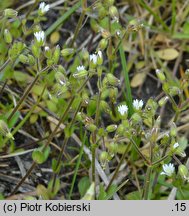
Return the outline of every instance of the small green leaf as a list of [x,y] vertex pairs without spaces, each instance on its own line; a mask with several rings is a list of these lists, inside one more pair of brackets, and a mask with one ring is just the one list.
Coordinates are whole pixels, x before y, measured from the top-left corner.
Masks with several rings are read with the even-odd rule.
[[78,184],[78,187],[81,198],[82,197],[85,195],[87,191],[90,186],[90,181],[88,177],[86,176],[82,178],[81,179]]
[[54,184],[54,179],[51,179],[49,183],[48,184],[48,193],[53,197],[57,194],[60,189],[60,185],[61,187],[60,183],[60,179],[56,178],[55,182]]
[[129,192],[126,196],[126,199],[129,200],[141,200],[141,196],[139,192],[140,191],[135,191],[130,193]]
[[102,184],[101,183],[98,197],[98,200],[106,200],[107,194],[105,191],[105,190]]

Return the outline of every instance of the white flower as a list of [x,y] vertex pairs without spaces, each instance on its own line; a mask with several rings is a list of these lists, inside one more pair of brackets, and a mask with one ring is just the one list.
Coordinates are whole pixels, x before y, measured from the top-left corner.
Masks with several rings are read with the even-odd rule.
[[95,65],[97,62],[97,55],[95,54],[91,54],[89,57],[91,62],[93,62]]
[[118,105],[118,110],[121,115],[127,114],[128,110],[128,109],[127,105],[120,105],[119,107]]
[[97,54],[101,59],[102,57],[102,51],[99,50]]
[[41,43],[43,43],[45,39],[45,35],[44,31],[38,31],[40,32],[35,32],[34,35],[37,41]]
[[78,66],[77,69],[78,72],[85,70],[85,68],[82,64],[81,66]]
[[133,107],[137,110],[141,109],[142,108],[144,103],[143,102],[142,100],[135,99],[133,102]]
[[40,2],[39,9],[40,10],[42,14],[45,14],[48,10],[49,12],[50,7],[48,3],[46,6],[45,2],[42,2],[41,4]]
[[174,173],[175,169],[174,165],[170,163],[168,164],[164,164],[163,167],[163,172],[161,172],[161,175],[173,176],[171,175]]
[[175,150],[178,146],[179,148],[179,143],[178,142],[174,144],[173,147]]
[[50,48],[47,46],[45,46],[44,50],[45,48],[45,51],[48,51]]

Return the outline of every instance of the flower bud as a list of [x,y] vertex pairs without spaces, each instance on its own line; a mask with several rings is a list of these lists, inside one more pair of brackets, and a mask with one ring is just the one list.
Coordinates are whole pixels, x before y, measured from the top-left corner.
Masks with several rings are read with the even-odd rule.
[[17,17],[18,13],[17,11],[10,8],[8,8],[4,10],[4,16],[8,18],[13,18]]
[[100,110],[105,112],[108,113],[110,112],[110,108],[107,102],[103,100],[101,100],[100,103]]
[[170,135],[173,137],[176,137],[177,135],[177,128],[175,123],[173,122],[172,122],[170,131]]
[[142,124],[142,118],[141,117],[138,113],[134,113],[131,117],[132,124],[137,125],[138,124]]
[[29,61],[28,57],[23,54],[21,54],[20,56],[19,54],[19,59],[21,63],[25,64],[29,63]]
[[185,165],[181,164],[182,165],[179,165],[178,169],[178,173],[182,178],[186,180],[188,177],[188,169]]
[[76,120],[80,122],[82,122],[83,121],[83,117],[81,112],[78,112],[76,116]]
[[107,135],[107,133],[104,128],[99,128],[97,134],[99,137],[103,137]]
[[33,44],[31,48],[32,50],[33,55],[37,58],[39,58],[41,50],[38,46],[35,45],[37,44]]
[[4,33],[5,42],[9,44],[12,43],[12,36],[9,30],[7,28],[6,30],[5,28]]
[[179,146],[179,147],[176,148],[174,154],[179,155],[179,156],[184,158],[185,156],[186,158],[186,154],[183,149],[183,148]]
[[99,157],[100,162],[103,168],[105,168],[106,165],[109,160],[109,154],[105,151],[101,152],[101,153]]
[[110,85],[117,86],[120,84],[120,80],[116,78],[113,74],[109,73],[105,76],[107,77],[107,81],[108,81]]
[[166,96],[162,98],[158,101],[159,106],[161,107],[165,105],[169,98],[170,97]]
[[25,47],[25,44],[20,42],[15,42],[11,48],[9,50],[9,56],[11,60],[13,60],[17,59],[19,54],[22,52]]
[[90,124],[86,124],[85,126],[87,130],[90,130],[88,131],[93,132],[97,130],[97,129],[96,125],[95,125],[91,123]]
[[123,124],[120,124],[117,129],[116,132],[117,134],[121,136],[121,134],[122,136],[125,131],[125,128]]
[[99,26],[95,19],[91,19],[90,22],[91,27],[94,32],[97,33],[99,30]]
[[113,19],[117,21],[119,20],[119,14],[117,8],[115,6],[111,6],[109,9],[109,14],[112,18]]
[[0,133],[5,136],[9,138],[14,140],[14,138],[11,133],[8,127],[8,126],[4,120],[0,120]]
[[52,52],[48,46],[45,46],[44,49],[44,54],[46,58],[51,58],[52,56]]
[[181,92],[179,88],[175,86],[171,86],[169,89],[169,93],[171,96],[175,96],[181,94]]
[[164,82],[166,78],[164,74],[161,70],[157,69],[156,70],[156,74],[160,81],[163,82]]
[[112,102],[115,103],[118,95],[118,89],[115,87],[111,88],[109,90],[109,97]]
[[98,43],[100,44],[98,45],[101,50],[107,49],[106,48],[108,44],[108,40],[103,38],[104,39],[100,39],[102,40]]
[[170,139],[170,138],[169,134],[165,134],[161,140],[161,144],[163,145],[167,145],[169,143]]
[[98,15],[99,19],[103,19],[106,15],[107,17],[107,11],[105,7],[102,6],[98,8]]
[[28,61],[30,65],[34,65],[35,64],[35,60],[33,56],[29,54],[28,55]]
[[59,60],[60,56],[60,47],[61,46],[57,45],[53,54],[52,59],[54,64],[57,64]]
[[111,157],[115,156],[113,155],[117,153],[118,148],[118,144],[116,143],[110,143],[110,145],[108,147],[109,153]]
[[97,53],[97,63],[98,65],[102,65],[103,61],[102,51],[101,53],[100,49]]
[[59,71],[55,74],[55,78],[57,82],[61,85],[66,85],[67,79],[64,74]]
[[82,66],[78,66],[77,69],[77,73],[76,71],[73,75],[74,78],[82,78],[88,75],[88,71],[84,69],[86,68],[85,67],[81,65]]
[[65,48],[67,49],[63,49],[61,52],[61,53],[63,57],[67,57],[73,54],[74,54],[74,49],[72,48]]
[[117,129],[117,125],[113,124],[111,125],[110,125],[106,127],[106,131],[109,133],[113,132]]
[[157,140],[159,132],[159,129],[157,127],[153,127],[151,132],[151,136],[150,141],[153,143],[155,143]]
[[89,52],[85,49],[83,49],[82,52],[82,56],[83,60],[88,61],[89,57]]

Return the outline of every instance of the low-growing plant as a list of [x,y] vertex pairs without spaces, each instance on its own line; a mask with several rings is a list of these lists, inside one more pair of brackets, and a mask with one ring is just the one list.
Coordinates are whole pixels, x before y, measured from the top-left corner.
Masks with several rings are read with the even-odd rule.
[[[51,170],[47,182],[34,185],[36,194],[32,198],[53,199],[57,197],[61,199],[134,199],[166,199],[170,191],[175,186],[178,190],[178,199],[188,197],[184,192],[188,187],[189,175],[187,165],[185,164],[186,150],[188,142],[186,137],[180,133],[179,121],[184,112],[188,111],[188,85],[189,73],[187,69],[181,79],[173,77],[156,53],[157,67],[152,69],[156,72],[158,82],[162,84],[162,91],[159,98],[150,97],[143,100],[135,97],[131,90],[131,84],[129,76],[129,63],[125,54],[125,46],[131,38],[134,42],[143,33],[148,30],[148,24],[130,17],[126,27],[120,19],[119,10],[115,0],[100,0],[89,6],[86,0],[82,0],[70,8],[69,13],[65,14],[53,24],[44,30],[44,24],[52,7],[48,4],[35,2],[31,9],[23,17],[15,10],[10,8],[4,9],[1,16],[0,59],[1,100],[0,131],[0,152],[2,156],[14,156],[26,154],[28,141],[19,140],[20,132],[26,130],[29,138],[36,136],[31,156],[31,166],[18,182],[14,189],[4,196],[11,196],[17,193],[24,182],[32,173],[36,167],[48,166]],[[61,45],[54,41],[52,34],[57,34],[61,37],[63,33],[57,33],[57,27],[79,8],[81,13],[73,34]],[[98,43],[80,48],[78,44],[79,33],[85,23],[86,15],[90,18],[89,27],[94,33],[99,35]],[[169,120],[165,120],[161,112],[163,107],[169,107],[172,113]],[[154,15],[166,31],[168,26],[161,19]],[[143,1],[139,1],[144,8],[150,10]],[[26,147],[20,143],[25,142]],[[69,185],[64,188],[64,183]]]

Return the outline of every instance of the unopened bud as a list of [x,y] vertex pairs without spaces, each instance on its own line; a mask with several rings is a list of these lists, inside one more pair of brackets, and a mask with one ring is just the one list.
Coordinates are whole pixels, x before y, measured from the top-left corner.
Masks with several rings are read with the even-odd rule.
[[67,79],[64,74],[59,71],[55,74],[55,76],[56,80],[59,84],[63,86],[64,85],[66,85]]
[[185,156],[186,158],[186,154],[183,149],[183,148],[179,146],[179,147],[176,148],[174,154],[179,155],[179,156],[184,158]]
[[30,63],[29,62],[29,61],[28,57],[23,54],[22,53],[19,57],[20,62],[24,64]]
[[165,81],[166,78],[164,74],[161,70],[157,69],[156,70],[156,74],[159,79],[161,82]]
[[109,9],[109,14],[112,18],[113,19],[117,21],[119,20],[119,14],[117,8],[115,6],[111,6]]
[[100,39],[102,40],[98,43],[100,44],[98,45],[101,50],[107,49],[106,48],[108,44],[108,40],[103,38],[104,39]]
[[120,124],[117,129],[116,132],[117,134],[122,135],[123,135],[123,134],[125,130],[125,128],[123,124]]
[[32,55],[28,54],[28,61],[30,65],[34,65],[35,63],[35,59]]
[[161,144],[163,145],[167,145],[169,143],[170,137],[168,133],[166,134],[165,134],[161,140]]
[[117,129],[117,125],[113,124],[111,125],[110,125],[106,127],[106,131],[109,133],[113,132]]
[[44,53],[45,57],[50,58],[52,57],[52,52],[48,46],[45,46],[44,49]]
[[164,104],[165,105],[169,98],[170,97],[166,96],[162,98],[161,98],[158,103],[161,108]]
[[113,155],[117,153],[118,148],[118,144],[116,143],[110,143],[110,145],[108,147],[109,153],[111,157],[115,156]]
[[61,52],[61,53],[63,57],[67,57],[73,54],[74,54],[74,49],[72,48],[65,48],[67,49],[63,49]]
[[95,19],[91,19],[90,24],[92,29],[96,34],[99,30],[99,26]]
[[109,159],[109,154],[105,151],[101,152],[101,153],[99,157],[100,162],[103,168],[105,168],[106,165]]
[[12,18],[17,17],[18,13],[17,11],[10,8],[8,8],[4,10],[4,16],[8,18]]
[[83,49],[82,52],[82,57],[86,62],[89,58],[89,52],[85,49]]
[[7,28],[6,30],[5,28],[4,33],[5,42],[9,44],[12,43],[12,36],[9,30]]
[[170,131],[170,135],[173,137],[176,137],[177,135],[177,128],[175,123],[173,122],[172,122]]
[[14,138],[11,133],[8,127],[8,126],[4,120],[0,120],[0,133],[5,136],[9,138],[14,140]]
[[117,99],[118,93],[118,89],[115,87],[111,88],[109,90],[109,97],[112,102],[115,103]]
[[86,129],[90,131],[91,132],[93,132],[97,130],[97,129],[96,125],[95,125],[91,123],[92,124],[87,124],[85,125]]
[[108,81],[110,85],[117,86],[120,84],[120,80],[116,78],[113,74],[109,73],[108,73],[106,77],[107,77],[107,81]]
[[134,125],[139,124],[143,123],[142,122],[142,118],[141,117],[138,113],[134,113],[131,117],[132,122]]
[[101,53],[100,49],[97,53],[97,63],[98,65],[102,65],[103,61],[102,51]]
[[84,69],[86,68],[83,66],[78,66],[77,69],[77,73],[76,71],[73,75],[74,78],[82,78],[87,76],[88,75],[88,71]]
[[169,93],[171,96],[175,96],[181,94],[181,92],[179,88],[175,86],[171,86],[169,89]]
[[54,64],[57,64],[59,60],[60,56],[60,47],[61,46],[57,45],[53,54],[52,59]]
[[180,166],[179,164],[178,171],[179,175],[184,179],[186,180],[188,177],[188,169],[185,165],[181,164]]
[[35,45],[37,44],[33,44],[32,47],[32,51],[33,55],[37,58],[39,58],[41,50],[38,46]]
[[100,110],[105,111],[103,112],[109,113],[110,112],[110,108],[107,102],[103,100],[101,100],[100,103]]

